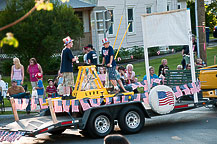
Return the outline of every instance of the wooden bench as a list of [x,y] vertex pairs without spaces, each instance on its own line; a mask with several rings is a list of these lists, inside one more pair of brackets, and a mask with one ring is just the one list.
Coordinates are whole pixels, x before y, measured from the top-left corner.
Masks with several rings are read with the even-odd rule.
[[[192,81],[191,71],[189,70],[168,70],[166,73],[165,77],[164,84],[171,87],[175,86],[179,86],[185,84],[191,83]],[[201,70],[197,70],[195,71],[196,77],[197,78],[198,78],[200,71]]]

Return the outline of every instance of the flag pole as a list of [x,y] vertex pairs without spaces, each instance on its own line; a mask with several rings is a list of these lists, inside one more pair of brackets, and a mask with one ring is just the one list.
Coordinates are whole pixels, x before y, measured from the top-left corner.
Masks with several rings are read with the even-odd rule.
[[117,38],[121,24],[123,16],[122,14],[119,24],[119,25],[116,36],[113,47],[114,49],[116,42]]
[[114,59],[116,59],[122,44],[128,30],[130,25],[130,22],[126,30],[124,35],[120,44],[117,52]]

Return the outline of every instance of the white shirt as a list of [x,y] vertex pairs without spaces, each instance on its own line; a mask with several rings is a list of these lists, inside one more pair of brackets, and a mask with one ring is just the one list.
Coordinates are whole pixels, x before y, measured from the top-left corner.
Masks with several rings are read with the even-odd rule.
[[2,89],[2,96],[6,97],[7,92],[8,88],[5,86],[7,86],[5,82],[2,80],[0,80],[0,86]]

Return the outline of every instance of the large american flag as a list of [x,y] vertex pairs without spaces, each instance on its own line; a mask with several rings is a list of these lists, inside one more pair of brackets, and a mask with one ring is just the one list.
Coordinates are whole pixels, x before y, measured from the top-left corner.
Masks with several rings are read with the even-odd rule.
[[72,108],[72,112],[79,112],[79,100],[71,100]]
[[80,102],[82,107],[85,112],[87,110],[92,107],[90,106],[87,99],[81,99]]
[[55,112],[62,112],[63,108],[62,110],[62,100],[54,100],[54,108]]
[[172,92],[170,91],[158,91],[157,94],[158,92],[159,106],[170,105],[174,105],[174,97]]

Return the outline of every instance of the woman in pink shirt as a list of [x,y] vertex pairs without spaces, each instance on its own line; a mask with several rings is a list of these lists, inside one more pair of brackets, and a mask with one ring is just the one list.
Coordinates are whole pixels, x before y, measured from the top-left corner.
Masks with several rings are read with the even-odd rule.
[[23,85],[24,79],[24,68],[22,64],[20,62],[19,58],[14,58],[13,60],[13,64],[14,64],[11,69],[11,81],[14,80],[18,81],[17,82],[17,85]]
[[41,73],[43,76],[43,72],[41,67],[40,64],[38,64],[35,58],[31,58],[29,61],[30,64],[29,65],[27,69],[27,73],[28,72],[30,76],[30,80],[32,87],[33,89],[33,87],[37,87],[37,81],[38,81],[36,77],[34,76],[38,73]]

